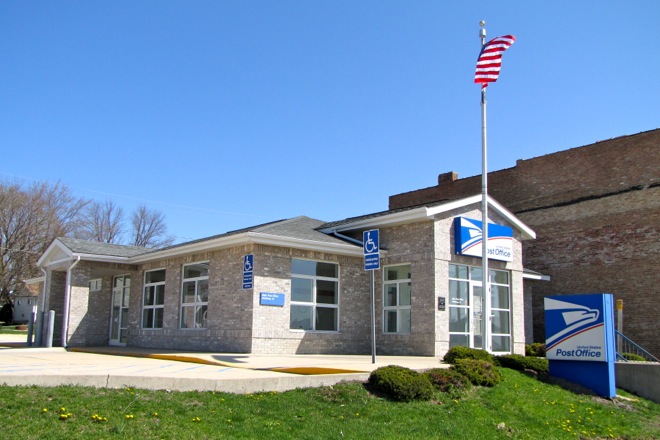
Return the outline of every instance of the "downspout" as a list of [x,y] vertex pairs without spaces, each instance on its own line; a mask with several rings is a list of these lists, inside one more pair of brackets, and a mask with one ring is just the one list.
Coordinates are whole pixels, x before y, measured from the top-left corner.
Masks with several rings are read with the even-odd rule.
[[71,290],[71,272],[74,267],[80,262],[81,257],[79,255],[74,262],[67,270],[67,276],[65,292],[65,302],[63,312],[62,339],[63,347],[67,349],[68,343],[68,329],[69,313]]

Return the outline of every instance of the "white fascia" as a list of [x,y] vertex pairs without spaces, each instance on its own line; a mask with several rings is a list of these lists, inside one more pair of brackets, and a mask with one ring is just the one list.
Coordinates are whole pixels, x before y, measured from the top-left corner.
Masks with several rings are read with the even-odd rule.
[[[444,203],[437,206],[429,207],[421,207],[399,212],[366,218],[334,227],[324,229],[321,231],[327,233],[363,229],[367,229],[376,227],[407,223],[427,219],[432,219],[435,215],[448,212],[474,204],[479,203],[483,197],[479,194],[469,197]],[[516,216],[495,200],[488,196],[488,205],[493,208],[517,229],[522,232],[523,239],[533,239],[537,237],[534,231],[516,217]]]
[[320,231],[327,233],[363,229],[399,224],[417,221],[428,217],[426,206],[400,212],[378,216],[368,218],[349,223],[345,223],[336,227],[325,228]]
[[547,281],[551,281],[551,277],[549,275],[545,275],[538,273],[523,272],[523,279],[536,280]]
[[[502,205],[489,196],[487,198],[489,207],[491,207],[522,233],[523,239],[536,239],[536,233],[507,209]],[[476,195],[470,197],[450,202],[448,202],[438,206],[427,208],[427,216],[432,217],[438,214],[467,206],[481,201],[482,195]]]
[[141,263],[153,260],[179,256],[194,253],[206,252],[214,250],[249,244],[262,244],[283,247],[293,247],[299,249],[310,250],[352,256],[363,256],[362,248],[354,245],[339,243],[331,243],[277,236],[269,234],[254,232],[246,232],[240,234],[194,243],[160,251],[157,251],[129,258],[127,262],[134,263]]
[[69,260],[72,256],[72,253],[70,249],[62,244],[59,239],[55,239],[49,246],[36,263],[38,267],[42,267],[42,265],[48,256],[53,250],[53,249],[57,248],[67,255],[69,257],[55,262],[49,262],[49,266],[51,264]]

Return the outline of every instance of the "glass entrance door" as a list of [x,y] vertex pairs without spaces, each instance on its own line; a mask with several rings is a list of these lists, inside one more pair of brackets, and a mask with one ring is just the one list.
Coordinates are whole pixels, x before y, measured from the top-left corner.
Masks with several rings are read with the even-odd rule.
[[488,310],[484,310],[485,305],[482,272],[482,268],[463,265],[449,264],[449,347],[462,346],[487,350],[496,353],[511,353],[511,325],[510,276],[508,271],[491,269],[490,273],[489,282],[491,293]]
[[112,303],[110,325],[110,332],[109,345],[126,345],[127,339],[126,325],[128,314],[128,310],[130,294],[130,276],[115,276],[113,280]]
[[483,322],[484,317],[483,308],[483,289],[481,285],[477,285],[473,282],[472,287],[472,304],[471,308],[472,318],[472,324],[471,331],[472,335],[470,348],[474,348],[483,349],[483,329],[484,331]]

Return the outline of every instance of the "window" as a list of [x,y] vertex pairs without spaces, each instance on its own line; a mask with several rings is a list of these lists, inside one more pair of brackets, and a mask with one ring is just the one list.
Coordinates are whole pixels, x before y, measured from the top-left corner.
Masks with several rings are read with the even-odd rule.
[[384,268],[383,301],[383,333],[410,333],[411,329],[411,265],[396,266],[388,267]]
[[511,352],[511,333],[510,276],[508,271],[496,270],[489,270],[489,281],[491,290],[490,305],[490,311],[483,314],[483,283],[482,268],[463,265],[449,264],[449,328],[450,346],[465,346],[475,348],[485,348],[483,342],[483,334],[484,316],[491,316],[490,341],[493,352]]
[[165,269],[151,271],[145,272],[144,287],[142,325],[143,328],[163,328],[164,301],[165,281]]
[[184,266],[183,271],[182,293],[181,300],[181,328],[207,328],[208,290],[208,282],[209,262],[191,264]]
[[492,334],[492,352],[511,352],[511,334],[510,317],[511,313],[510,302],[510,292],[509,273],[505,271],[500,271],[490,270],[491,296],[491,304],[492,324],[491,328]]
[[100,279],[94,279],[89,281],[89,290],[90,292],[101,291],[102,287],[102,279],[98,278]]
[[338,273],[339,269],[337,264],[331,263],[292,259],[291,299],[290,322],[290,329],[314,331],[338,331],[339,300]]

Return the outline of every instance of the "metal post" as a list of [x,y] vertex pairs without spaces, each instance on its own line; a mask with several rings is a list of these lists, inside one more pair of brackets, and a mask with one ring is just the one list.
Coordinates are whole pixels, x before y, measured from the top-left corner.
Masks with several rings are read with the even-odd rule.
[[33,344],[33,337],[35,328],[34,323],[35,325],[36,313],[36,306],[32,306],[30,314],[28,323],[27,342],[27,346],[32,348]]
[[43,346],[43,337],[44,325],[45,315],[44,311],[40,309],[38,312],[37,321],[35,341],[35,345],[39,347]]
[[617,337],[617,351],[619,354],[623,353],[623,339],[621,336],[623,333],[623,300],[619,298],[616,302],[617,316],[617,329],[619,333]]
[[[488,254],[488,203],[487,180],[487,148],[486,87],[482,87],[481,94],[482,139],[482,287],[482,348],[490,352],[491,348],[490,326],[491,320],[491,301],[489,283]],[[479,33],[482,49],[485,44],[486,31],[484,27],[486,21],[480,21],[481,28]]]
[[372,299],[371,310],[372,338],[372,363],[375,364],[376,362],[376,330],[375,307],[375,279],[374,270],[371,270],[371,287]]

